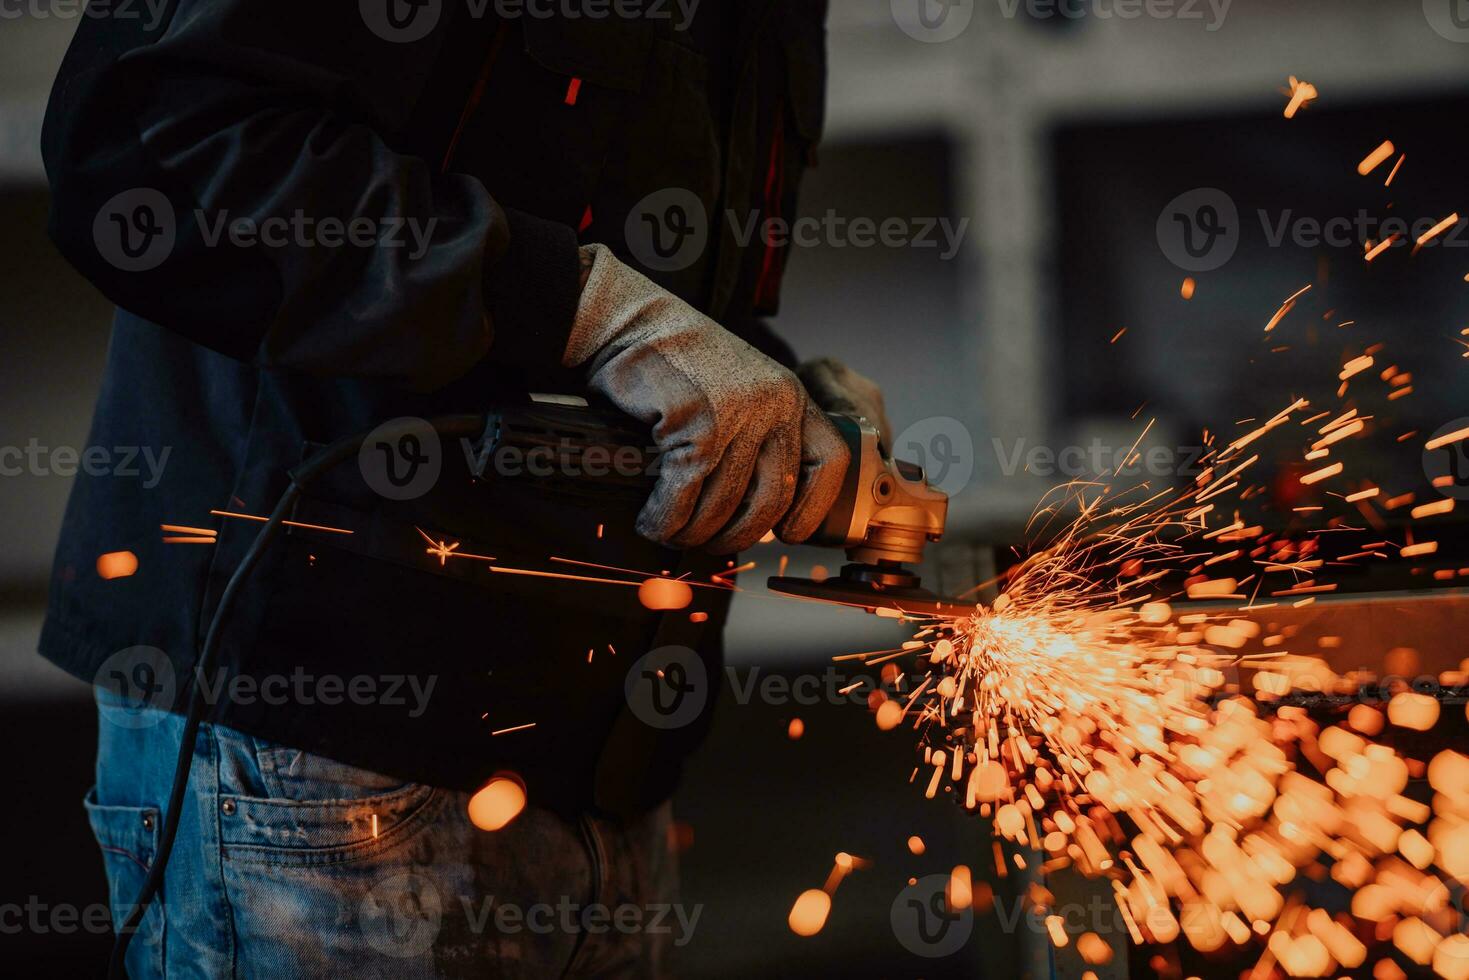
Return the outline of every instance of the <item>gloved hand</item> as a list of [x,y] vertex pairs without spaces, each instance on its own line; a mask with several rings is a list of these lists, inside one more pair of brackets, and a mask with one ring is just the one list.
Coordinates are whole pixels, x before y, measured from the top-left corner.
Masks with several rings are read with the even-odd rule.
[[881,444],[890,454],[894,433],[886,415],[882,392],[878,384],[834,358],[823,358],[800,364],[797,374],[813,401],[824,411],[863,417],[878,430]]
[[653,426],[654,439],[663,451],[660,476],[638,519],[637,531],[655,542],[686,548],[702,545],[715,554],[731,553],[753,545],[772,527],[787,542],[800,542],[813,533],[837,499],[850,455],[836,429],[810,399],[795,375],[617,259],[604,245],[582,247],[585,283],[562,364],[585,369],[588,385],[630,415]]

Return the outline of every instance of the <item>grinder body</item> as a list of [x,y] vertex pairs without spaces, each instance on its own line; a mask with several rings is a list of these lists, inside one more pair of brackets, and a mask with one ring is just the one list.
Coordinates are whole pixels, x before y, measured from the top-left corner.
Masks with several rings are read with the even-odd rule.
[[[805,598],[919,614],[944,614],[953,607],[920,587],[918,577],[906,566],[920,561],[925,546],[943,536],[947,514],[948,495],[927,484],[922,467],[885,455],[876,428],[864,419],[832,412],[829,417],[849,449],[850,461],[839,496],[807,544],[844,550],[849,560],[839,575],[823,580],[773,576],[768,583],[772,589]],[[661,452],[647,426],[614,409],[589,406],[583,399],[558,396],[533,396],[530,404],[490,412],[475,463],[475,475],[482,479],[528,476],[554,486],[556,492],[575,495],[648,494],[660,473]]]

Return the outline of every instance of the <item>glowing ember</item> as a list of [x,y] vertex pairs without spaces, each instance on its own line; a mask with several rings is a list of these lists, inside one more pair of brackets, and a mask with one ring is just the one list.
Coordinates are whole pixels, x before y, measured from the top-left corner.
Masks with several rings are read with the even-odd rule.
[[671,579],[655,578],[647,578],[638,588],[638,597],[644,607],[651,610],[677,610],[686,608],[692,601],[693,597],[692,589],[687,583]]
[[1310,83],[1301,81],[1292,75],[1289,79],[1289,100],[1284,110],[1284,117],[1288,119],[1293,118],[1299,110],[1307,106],[1319,97],[1316,87]]
[[1384,141],[1358,164],[1357,171],[1360,175],[1365,176],[1369,174],[1388,158],[1392,155],[1395,149],[1392,141]]
[[136,573],[138,567],[138,560],[135,554],[130,551],[119,551],[102,554],[96,559],[96,569],[99,576],[106,580],[129,577]]
[[821,889],[808,889],[799,895],[788,916],[788,924],[792,932],[799,936],[807,937],[815,935],[824,927],[831,908],[831,896]]
[[798,896],[788,916],[788,926],[796,935],[807,937],[817,934],[824,926],[830,913],[833,897],[841,881],[854,870],[867,867],[870,862],[845,852],[839,852],[835,857],[833,867],[821,889],[807,889]]
[[498,831],[509,825],[525,808],[527,799],[524,787],[518,779],[511,776],[496,776],[472,796],[468,805],[468,815],[474,826],[485,831]]

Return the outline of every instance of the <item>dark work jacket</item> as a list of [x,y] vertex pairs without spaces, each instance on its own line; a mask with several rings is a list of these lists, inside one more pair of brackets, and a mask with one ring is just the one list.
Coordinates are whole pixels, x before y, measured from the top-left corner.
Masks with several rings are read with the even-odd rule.
[[[180,710],[213,609],[260,524],[240,516],[268,514],[287,484],[286,472],[318,446],[396,417],[482,411],[537,390],[579,394],[582,380],[558,367],[577,301],[578,243],[604,242],[634,266],[649,255],[627,239],[649,194],[693,194],[707,216],[707,245],[672,268],[655,254],[646,274],[779,358],[790,355],[759,318],[773,312],[784,255],[723,219],[792,215],[796,187],[820,132],[824,81],[824,0],[729,0],[721,30],[679,31],[676,4],[645,4],[674,18],[533,17],[561,5],[499,6],[454,0],[285,3],[175,0],[164,18],[83,18],[55,83],[42,139],[52,196],[51,234],[66,258],[119,307],[89,445],[169,452],[158,484],[117,474],[77,477],[57,554],[41,648],[46,657],[88,681],[136,676],[137,646],[164,650],[168,663],[146,676],[148,696]],[[537,803],[586,807],[599,777],[648,802],[662,795],[702,720],[657,743],[627,733],[623,679],[642,652],[668,640],[698,648],[714,679],[724,595],[699,588],[692,608],[663,616],[644,610],[632,587],[490,573],[481,563],[429,555],[424,535],[513,568],[575,570],[551,557],[643,570],[706,573],[719,562],[658,549],[632,533],[637,499],[559,494],[512,479],[473,483],[460,444],[446,440],[432,490],[404,501],[376,494],[357,465],[344,464],[307,492],[296,521],[354,531],[350,536],[295,526],[268,551],[223,629],[221,675],[204,676],[215,720],[263,737],[417,781],[471,790],[501,769],[521,773]],[[328,242],[329,228],[263,240],[268,217],[373,221],[362,244]],[[136,573],[105,579],[99,555],[135,554]],[[245,217],[257,220],[262,240],[215,233]],[[162,525],[217,530],[213,544],[164,540],[192,535]]]

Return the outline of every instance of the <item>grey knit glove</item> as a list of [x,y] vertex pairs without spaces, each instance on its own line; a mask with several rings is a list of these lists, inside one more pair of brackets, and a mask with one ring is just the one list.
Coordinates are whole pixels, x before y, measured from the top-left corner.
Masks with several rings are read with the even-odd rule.
[[638,518],[638,532],[656,542],[683,548],[701,546],[718,555],[752,546],[772,527],[785,542],[800,542],[812,534],[837,499],[850,455],[836,430],[809,397],[795,375],[617,259],[604,245],[583,247],[592,260],[562,364],[584,369],[589,386],[630,415],[650,425],[663,455],[658,482]]
[[835,358],[823,358],[800,364],[797,374],[812,399],[823,411],[863,417],[878,430],[881,444],[890,451],[894,434],[886,414],[882,391],[878,384]]

